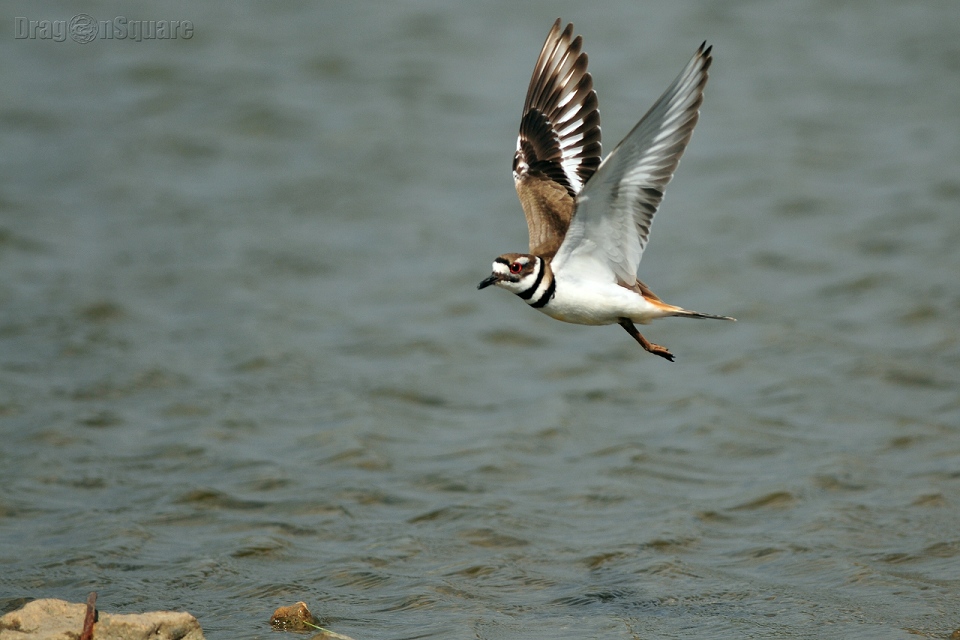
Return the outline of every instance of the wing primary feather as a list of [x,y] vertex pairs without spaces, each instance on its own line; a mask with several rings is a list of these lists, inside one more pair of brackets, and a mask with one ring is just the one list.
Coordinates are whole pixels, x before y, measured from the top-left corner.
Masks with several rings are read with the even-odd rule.
[[621,143],[605,158],[593,177],[577,196],[575,213],[565,238],[552,263],[554,270],[571,269],[606,280],[614,280],[628,287],[635,286],[637,269],[649,238],[652,221],[664,195],[664,190],[674,174],[699,119],[699,111],[712,60],[712,48],[704,42],[687,65]]
[[543,45],[528,86],[513,165],[515,183],[528,225],[531,253],[544,256],[553,256],[567,231],[574,207],[574,199],[600,165],[601,148],[598,104],[591,77],[587,70],[588,58],[582,51],[582,37],[573,35],[574,26],[570,23],[561,29],[562,22],[558,19],[553,25]]

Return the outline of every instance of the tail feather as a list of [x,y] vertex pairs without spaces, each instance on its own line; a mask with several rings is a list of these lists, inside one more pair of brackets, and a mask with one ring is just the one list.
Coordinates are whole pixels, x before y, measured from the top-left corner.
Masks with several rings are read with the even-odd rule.
[[714,319],[732,321],[736,322],[736,319],[732,317],[722,316],[687,310],[680,308],[676,308],[678,309],[670,315],[677,317],[695,318],[702,319]]
[[664,317],[670,316],[673,317],[681,317],[707,319],[714,319],[732,321],[736,321],[736,319],[731,317],[709,314],[695,311],[687,310],[681,307],[664,303],[658,298],[654,299],[644,296],[647,301],[659,308]]

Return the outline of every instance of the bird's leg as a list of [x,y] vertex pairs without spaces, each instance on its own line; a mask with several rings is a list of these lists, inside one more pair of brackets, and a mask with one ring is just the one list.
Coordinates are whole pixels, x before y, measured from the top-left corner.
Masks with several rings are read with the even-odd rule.
[[629,318],[620,318],[619,323],[647,352],[664,358],[672,362],[674,361],[674,356],[667,348],[650,342],[641,335],[633,323]]

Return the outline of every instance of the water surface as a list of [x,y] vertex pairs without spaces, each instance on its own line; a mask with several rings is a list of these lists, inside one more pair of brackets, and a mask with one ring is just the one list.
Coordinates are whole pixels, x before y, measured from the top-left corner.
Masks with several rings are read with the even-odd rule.
[[[97,3],[83,9],[98,18],[192,20],[191,40],[59,42],[12,38],[14,17],[68,20],[77,10],[62,3],[24,3],[1,10],[0,211],[0,609],[45,596],[81,601],[95,589],[103,611],[183,609],[198,616],[209,638],[266,638],[272,609],[302,599],[335,630],[358,638],[871,638],[944,637],[960,626],[960,104],[960,15],[953,0],[837,4],[810,0],[793,3],[556,3],[205,4]],[[716,49],[701,122],[653,228],[640,274],[667,302],[738,317],[738,324],[667,320],[644,331],[678,355],[675,365],[647,355],[618,327],[576,327],[534,313],[505,292],[474,289],[496,255],[527,245],[509,170],[523,95],[539,46],[556,16],[575,21],[590,56],[608,151],[633,125],[706,38]]]

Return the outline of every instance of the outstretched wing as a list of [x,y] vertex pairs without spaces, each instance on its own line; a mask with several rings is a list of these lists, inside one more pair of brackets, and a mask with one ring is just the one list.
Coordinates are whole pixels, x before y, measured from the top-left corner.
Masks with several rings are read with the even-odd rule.
[[576,196],[600,165],[601,150],[598,103],[587,68],[587,55],[581,52],[582,37],[573,38],[573,25],[569,23],[561,33],[559,18],[554,24],[545,42],[532,75],[524,105],[513,168],[515,184],[528,226],[530,239],[530,253],[543,256],[552,256],[560,246],[574,211]]
[[711,49],[704,42],[686,67],[628,135],[604,161],[577,197],[576,212],[565,238],[552,264],[554,271],[566,269],[589,278],[618,281],[629,288],[637,283],[637,269],[649,237],[652,220],[663,197],[664,190],[674,173],[696,125],[711,62]]

